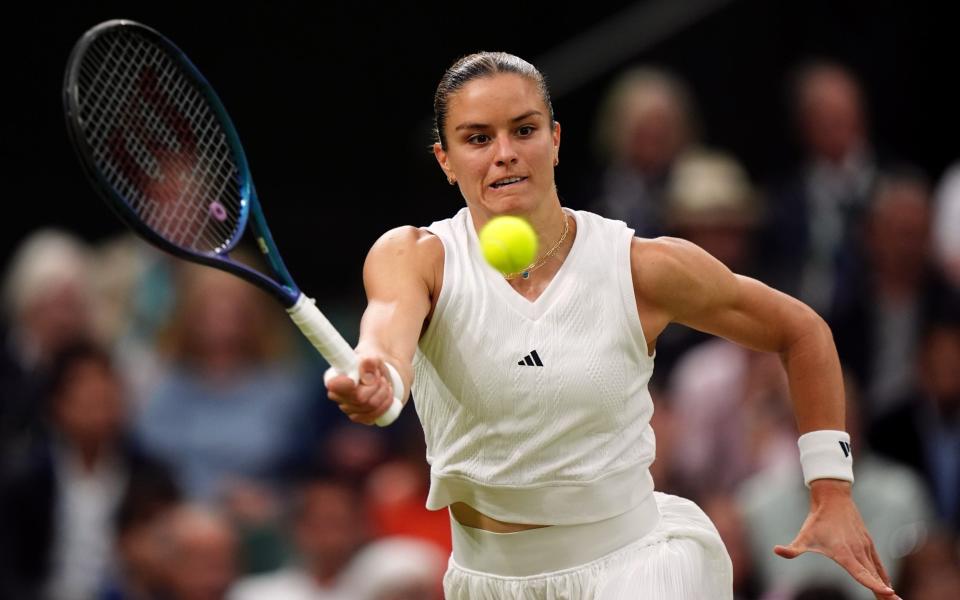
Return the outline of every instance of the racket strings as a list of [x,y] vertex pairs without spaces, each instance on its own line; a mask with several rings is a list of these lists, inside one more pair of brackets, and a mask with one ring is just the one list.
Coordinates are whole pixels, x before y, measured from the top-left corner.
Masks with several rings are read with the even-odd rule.
[[244,201],[237,164],[218,117],[196,84],[163,49],[142,36],[127,32],[101,36],[91,44],[81,62],[78,81],[78,96],[83,132],[96,164],[108,183],[148,227],[169,241],[193,251],[222,252],[235,242],[242,219]]

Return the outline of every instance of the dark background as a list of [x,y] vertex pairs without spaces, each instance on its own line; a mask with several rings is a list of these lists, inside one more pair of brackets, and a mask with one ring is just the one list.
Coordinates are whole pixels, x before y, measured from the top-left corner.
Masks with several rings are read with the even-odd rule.
[[[564,80],[563,65],[547,59],[588,31],[617,22],[631,10],[665,3],[594,0],[583,2],[521,3],[441,2],[389,5],[367,2],[249,2],[236,4],[91,2],[60,5],[38,2],[5,9],[2,151],[3,179],[7,182],[0,238],[0,264],[5,264],[16,244],[35,227],[63,226],[94,242],[121,230],[119,225],[86,183],[65,136],[60,96],[63,67],[73,43],[87,28],[108,18],[130,18],[155,27],[181,47],[214,85],[240,132],[272,230],[294,276],[308,293],[333,298],[355,298],[360,289],[360,264],[368,247],[382,231],[400,224],[425,224],[452,214],[463,201],[445,181],[428,150],[433,91],[445,68],[460,55],[482,49],[511,51],[543,67],[549,80]],[[954,24],[945,9],[918,3],[831,1],[780,2],[745,0],[714,3],[697,18],[667,33],[637,27],[637,36],[654,40],[593,66],[587,78],[554,97],[556,113],[564,128],[558,186],[566,204],[581,209],[589,200],[589,181],[597,169],[590,149],[596,108],[611,81],[624,67],[648,62],[675,69],[691,86],[698,102],[706,142],[737,154],[758,182],[768,181],[788,166],[794,155],[785,87],[790,70],[805,57],[832,57],[852,67],[865,83],[874,136],[889,153],[912,161],[936,178],[957,155],[957,106]]]

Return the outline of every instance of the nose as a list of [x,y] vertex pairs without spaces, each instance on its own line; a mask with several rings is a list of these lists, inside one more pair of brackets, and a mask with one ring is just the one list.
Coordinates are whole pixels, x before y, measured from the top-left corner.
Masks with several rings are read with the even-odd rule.
[[509,136],[498,136],[496,142],[496,153],[495,158],[497,166],[506,166],[516,164],[518,159],[516,151]]

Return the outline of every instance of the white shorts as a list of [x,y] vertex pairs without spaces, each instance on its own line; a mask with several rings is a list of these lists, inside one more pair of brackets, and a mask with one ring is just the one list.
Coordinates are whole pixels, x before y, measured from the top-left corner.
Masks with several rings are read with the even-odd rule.
[[731,561],[715,527],[696,504],[683,498],[655,492],[648,502],[622,515],[596,523],[570,526],[554,526],[507,534],[498,534],[463,526],[451,517],[453,552],[443,581],[446,600],[639,600],[732,600],[732,572]]

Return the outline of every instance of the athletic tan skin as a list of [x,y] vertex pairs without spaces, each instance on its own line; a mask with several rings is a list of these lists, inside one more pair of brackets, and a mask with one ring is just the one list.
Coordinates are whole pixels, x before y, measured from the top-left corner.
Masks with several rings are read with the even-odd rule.
[[[677,322],[757,350],[779,353],[788,377],[799,431],[844,430],[844,403],[840,366],[830,330],[823,320],[804,304],[753,279],[736,275],[700,248],[673,238],[633,239],[631,265],[637,308],[651,354],[658,336],[670,322]],[[435,143],[434,154],[448,180],[458,185],[478,229],[497,214],[525,216],[537,232],[541,249],[550,248],[561,235],[567,216],[563,213],[554,180],[554,169],[559,161],[560,124],[550,124],[548,110],[535,82],[520,75],[505,73],[473,79],[450,97],[446,127],[447,149]],[[412,362],[419,339],[431,317],[443,283],[443,248],[440,240],[422,228],[402,227],[386,232],[369,251],[362,273],[369,303],[363,315],[357,351],[360,357],[360,383],[341,376],[328,381],[329,395],[352,421],[370,424],[389,407],[393,395],[383,362],[388,361],[400,372],[408,398],[413,376]],[[850,483],[822,478],[811,483],[811,511],[794,541],[773,551],[788,559],[806,552],[818,552],[835,560],[880,599],[897,598],[851,496]],[[532,301],[542,293],[563,263],[577,234],[574,219],[570,219],[570,231],[561,249],[527,279],[517,278],[508,282],[518,294]],[[498,521],[461,502],[450,507],[455,518],[464,525],[496,532],[511,532],[549,525],[512,524]],[[524,177],[523,181],[497,189],[490,184],[511,176]]]

